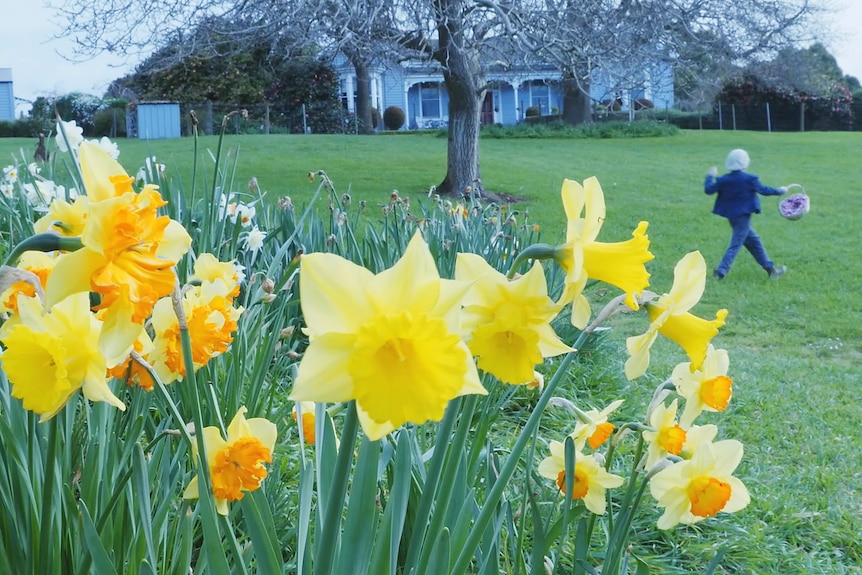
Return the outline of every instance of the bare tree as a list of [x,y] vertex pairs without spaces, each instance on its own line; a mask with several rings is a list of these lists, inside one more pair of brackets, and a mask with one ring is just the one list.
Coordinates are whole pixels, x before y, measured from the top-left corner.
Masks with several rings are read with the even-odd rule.
[[[527,55],[556,64],[566,85],[565,116],[573,124],[590,119],[590,82],[597,69],[620,83],[634,80],[649,66],[663,61],[682,67],[693,45],[708,51],[716,40],[740,63],[806,38],[812,20],[831,0],[388,0],[204,0],[52,0],[64,23],[65,35],[74,37],[82,56],[103,52],[130,54],[157,44],[167,29],[191,29],[194,22],[212,15],[243,25],[223,31],[224,35],[282,38],[283,31],[340,49],[350,58],[360,77],[384,45],[406,58],[423,59],[440,67],[449,96],[449,119],[447,173],[438,187],[439,193],[464,194],[468,189],[483,192],[479,168],[480,108],[486,89],[486,70],[498,60],[492,52]],[[358,92],[360,98],[367,96],[367,85]],[[359,108],[363,117],[368,107],[364,102]]]
[[759,56],[773,54],[780,48],[813,38],[813,23],[819,13],[828,9],[830,3],[811,0],[536,0],[524,14],[526,25],[522,33],[531,50],[546,61],[555,63],[560,69],[565,82],[564,117],[569,123],[579,123],[590,119],[591,81],[599,70],[612,85],[625,90],[642,81],[644,71],[660,63],[672,65],[679,74],[693,73],[703,63],[702,54],[725,55],[725,61],[742,63]]

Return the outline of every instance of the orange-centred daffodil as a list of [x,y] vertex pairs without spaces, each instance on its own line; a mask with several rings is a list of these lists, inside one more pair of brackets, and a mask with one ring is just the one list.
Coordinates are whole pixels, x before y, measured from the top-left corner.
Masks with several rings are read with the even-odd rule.
[[534,367],[546,358],[573,351],[558,338],[550,324],[560,309],[547,295],[547,285],[541,264],[537,260],[526,274],[511,281],[488,264],[482,257],[475,254],[459,253],[456,260],[455,279],[472,282],[472,287],[463,300],[462,324],[470,350],[477,359],[478,367],[508,384],[523,384],[533,380]]
[[596,409],[591,409],[587,411],[582,411],[575,407],[578,418],[578,422],[570,436],[574,440],[576,449],[581,450],[586,444],[592,449],[596,449],[609,439],[616,426],[608,421],[608,416],[622,404],[624,400],[615,400],[600,411]]
[[677,423],[676,418],[678,407],[678,400],[674,399],[670,405],[658,404],[653,410],[649,417],[649,425],[651,429],[642,431],[642,437],[649,445],[645,467],[648,471],[660,460],[670,455],[680,456],[686,443],[686,431]]
[[[182,305],[186,316],[195,372],[207,364],[211,359],[227,351],[237,327],[238,320],[244,310],[240,307],[233,307],[232,295],[234,286],[216,278],[184,291]],[[167,383],[185,378],[186,368],[182,353],[179,323],[170,296],[158,301],[154,307],[151,322],[154,334],[153,347],[147,358],[161,380]]]
[[[20,277],[0,293],[0,312],[17,312],[17,297],[30,297],[37,295],[39,289],[44,290],[47,284],[47,280],[55,263],[55,258],[47,253],[39,251],[26,251],[21,255],[16,268],[24,272],[17,272],[10,270],[14,277]],[[30,272],[30,274],[23,273]]]
[[485,394],[470,350],[460,335],[460,304],[470,285],[465,282],[440,279],[432,254],[418,231],[410,241],[401,259],[391,268],[376,274],[334,254],[314,253],[302,256],[300,272],[301,303],[310,342],[302,360],[290,399],[297,401],[342,402],[355,399],[360,423],[369,439],[375,440],[407,422],[421,423],[440,420],[450,399],[467,394]]
[[676,366],[672,372],[671,379],[679,394],[685,398],[686,402],[684,411],[679,421],[683,428],[688,428],[703,411],[719,412],[725,410],[728,405],[732,395],[732,380],[727,375],[729,364],[729,357],[727,351],[722,349],[717,350],[710,344],[702,365],[699,369],[691,370],[691,363],[682,363]]
[[580,329],[585,328],[591,314],[589,303],[582,293],[588,279],[603,281],[622,289],[627,295],[625,302],[633,311],[638,309],[637,297],[649,284],[649,275],[644,265],[654,257],[649,251],[649,241],[646,233],[648,222],[640,222],[632,235],[632,239],[618,243],[603,243],[596,240],[606,216],[604,197],[600,184],[594,176],[584,181],[584,185],[568,179],[564,180],[561,193],[567,220],[566,243],[558,249],[555,259],[566,272],[566,284],[560,303],[573,302],[571,324]]
[[106,356],[115,356],[129,350],[157,300],[171,293],[175,284],[175,275],[172,268],[190,247],[191,239],[180,223],[158,214],[158,209],[166,204],[155,186],[148,185],[138,194],[131,189],[134,178],[129,177],[118,163],[101,147],[91,142],[83,142],[79,150],[82,175],[89,198],[88,211],[81,238],[83,248],[60,256],[48,283],[46,297],[49,308],[71,294],[94,291],[102,298],[98,308],[104,310],[100,348]]
[[732,475],[743,455],[743,445],[737,440],[724,440],[713,443],[705,443],[699,446],[691,459],[676,463],[656,473],[650,481],[650,491],[660,506],[665,508],[663,515],[659,518],[657,526],[661,529],[669,529],[680,523],[691,524],[722,512],[736,512],[747,506],[750,500],[749,492],[740,480]]
[[[214,500],[218,514],[227,515],[229,510],[228,503],[242,499],[245,492],[257,490],[268,472],[262,463],[272,463],[272,455],[277,437],[277,429],[275,424],[264,418],[245,419],[246,407],[240,407],[227,429],[227,439],[223,438],[217,427],[205,427],[202,432]],[[197,499],[199,495],[199,477],[195,476],[182,494],[184,499]]]
[[706,356],[708,346],[712,338],[717,334],[727,315],[727,310],[722,309],[717,312],[714,320],[705,320],[688,312],[700,300],[705,287],[706,263],[699,251],[687,253],[674,267],[674,281],[670,292],[662,296],[655,302],[645,304],[651,323],[647,332],[641,335],[627,338],[626,345],[630,356],[625,365],[626,376],[631,380],[643,375],[648,367],[650,358],[649,351],[658,334],[661,333],[682,347],[691,361],[690,367],[693,371],[699,369]]
[[[623,484],[623,477],[611,474],[602,467],[594,455],[586,455],[576,452],[575,457],[573,489],[570,496],[573,500],[582,499],[587,509],[600,516],[606,512],[606,499],[605,494],[607,489],[618,487]],[[554,480],[561,491],[565,494],[566,477],[565,468],[565,450],[563,442],[551,441],[549,445],[551,455],[539,463],[538,472],[543,477]]]
[[106,358],[97,348],[102,325],[90,311],[88,294],[82,293],[68,297],[53,307],[49,313],[45,313],[39,297],[18,297],[18,315],[4,324],[0,338],[5,348],[0,357],[4,369],[12,386],[12,396],[22,400],[24,408],[39,414],[42,421],[48,420],[64,407],[76,391],[81,390],[90,401],[104,401],[124,411],[126,406],[111,391],[107,384],[106,369],[123,358]]

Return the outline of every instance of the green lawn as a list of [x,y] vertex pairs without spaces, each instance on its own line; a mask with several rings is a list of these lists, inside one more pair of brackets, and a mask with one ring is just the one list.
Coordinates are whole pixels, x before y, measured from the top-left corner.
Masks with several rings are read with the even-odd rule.
[[[728,546],[720,573],[862,574],[862,463],[862,308],[857,297],[861,275],[858,220],[862,207],[859,161],[862,156],[862,133],[773,134],[729,132],[685,132],[670,138],[587,140],[481,140],[482,180],[489,191],[517,195],[525,200],[516,206],[542,227],[543,240],[553,244],[563,237],[565,219],[559,199],[561,179],[597,176],[605,192],[608,216],[599,240],[624,241],[639,220],[647,220],[655,261],[651,263],[652,289],[660,293],[669,290],[674,263],[689,250],[701,250],[711,268],[717,263],[730,236],[726,221],[710,214],[712,199],[702,193],[702,178],[711,165],[722,167],[727,150],[744,146],[753,158],[749,169],[769,185],[802,184],[812,199],[811,214],[794,223],[778,216],[776,198],[762,198],[764,212],[753,220],[772,258],[790,269],[779,282],[769,281],[747,253],[741,253],[730,275],[722,282],[710,280],[695,313],[706,317],[722,306],[730,310],[727,324],[714,343],[729,350],[735,391],[731,407],[721,416],[722,436],[739,438],[747,448],[740,474],[752,493],[752,504],[741,513],[674,534],[655,544],[655,551],[680,557],[679,572],[687,572],[722,545]],[[372,205],[385,203],[393,189],[417,200],[444,176],[447,140],[431,135],[392,135],[372,137],[330,136],[227,136],[224,151],[238,157],[232,191],[243,191],[253,175],[272,201],[289,194],[299,206],[317,189],[306,177],[308,171],[325,169],[339,191]],[[190,188],[192,139],[150,142],[120,141],[122,163],[133,174],[149,153]],[[647,396],[680,359],[678,348],[659,340],[649,375],[618,391]],[[644,327],[625,317],[615,320],[610,343],[620,346],[619,365],[624,361],[623,340]],[[30,157],[36,141],[0,139],[0,168],[22,147]],[[199,180],[212,180],[212,163],[204,150],[217,148],[216,137],[201,138]]]

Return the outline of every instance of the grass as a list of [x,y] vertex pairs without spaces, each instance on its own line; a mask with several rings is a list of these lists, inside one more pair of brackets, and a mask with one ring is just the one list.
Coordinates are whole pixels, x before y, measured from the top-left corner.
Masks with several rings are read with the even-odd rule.
[[[862,270],[859,260],[857,221],[862,203],[858,180],[858,158],[862,157],[862,135],[855,133],[770,134],[747,132],[688,132],[665,138],[575,140],[553,139],[483,139],[480,145],[483,183],[488,190],[524,198],[517,207],[542,228],[544,242],[560,241],[566,220],[558,197],[562,180],[597,176],[604,189],[608,212],[600,239],[613,242],[627,238],[639,220],[647,220],[655,260],[651,265],[653,289],[659,293],[669,290],[674,263],[689,250],[700,249],[710,266],[717,264],[730,236],[726,221],[710,214],[712,201],[702,193],[702,178],[711,164],[721,166],[728,150],[744,146],[753,158],[750,169],[770,185],[801,183],[813,201],[811,214],[793,223],[778,216],[776,198],[762,198],[763,213],[753,221],[773,259],[790,267],[782,280],[772,283],[745,252],[723,282],[709,281],[703,300],[693,311],[706,317],[722,306],[730,309],[728,323],[714,343],[729,350],[736,391],[730,409],[720,417],[723,437],[738,437],[747,448],[740,474],[752,493],[752,504],[739,514],[667,534],[641,533],[641,543],[664,562],[663,572],[699,572],[720,547],[727,549],[718,573],[811,574],[859,574],[862,561],[862,472],[857,451],[862,443],[859,409],[862,399],[862,311],[856,293]],[[427,134],[384,137],[318,136],[239,136],[227,138],[225,148],[238,156],[233,190],[242,192],[248,179],[255,176],[271,201],[288,194],[300,206],[317,188],[306,179],[307,171],[325,169],[339,190],[371,205],[384,204],[393,189],[418,199],[443,177],[447,140]],[[147,155],[154,155],[187,184],[191,176],[191,139],[149,142],[121,141],[122,163],[133,174]],[[608,397],[626,392],[637,406],[682,358],[674,345],[658,340],[649,375],[633,383],[613,382]],[[642,330],[644,322],[625,317],[616,319],[608,343],[620,350],[613,355],[622,367],[624,338]],[[0,167],[23,147],[29,158],[36,142],[0,139]],[[199,149],[216,149],[217,138],[202,138]],[[199,178],[212,179],[210,160],[199,171]]]

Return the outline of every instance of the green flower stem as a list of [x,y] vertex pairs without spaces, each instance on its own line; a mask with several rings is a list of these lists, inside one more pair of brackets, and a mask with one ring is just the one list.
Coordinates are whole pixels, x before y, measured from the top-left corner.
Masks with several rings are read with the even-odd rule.
[[[206,457],[206,451],[203,433],[203,417],[200,400],[200,395],[196,382],[192,350],[187,321],[182,305],[182,293],[178,279],[171,295],[174,311],[177,316],[185,370],[184,385],[188,385],[192,392],[192,410],[197,450],[197,463],[199,487],[199,502],[201,510],[204,539],[204,551],[211,567],[215,573],[228,575],[230,569],[222,547],[213,498],[211,480]],[[246,571],[242,552],[235,548],[236,561],[244,574]]]
[[50,252],[59,250],[66,251],[75,251],[83,247],[80,237],[65,237],[53,232],[43,232],[45,233],[36,234],[27,238],[18,244],[9,252],[3,265],[14,266],[22,254],[27,251],[35,251]]
[[341,519],[345,495],[347,490],[350,466],[353,458],[354,448],[358,432],[358,417],[354,403],[352,401],[347,410],[333,479],[326,500],[326,506],[322,523],[322,531],[320,540],[316,544],[316,551],[314,563],[314,573],[320,575],[330,575],[336,554],[338,533],[342,523]]
[[514,259],[507,275],[507,279],[512,279],[517,271],[520,265],[526,261],[532,259],[542,260],[549,259],[554,259],[557,249],[557,247],[542,243],[537,243],[529,246],[520,252]]
[[[434,447],[434,451],[429,465],[414,523],[414,527],[409,544],[407,558],[405,562],[404,572],[409,573],[411,568],[415,566],[423,543],[429,518],[435,499],[436,492],[448,446],[447,439],[451,434],[460,409],[460,402],[453,402],[449,404],[443,419],[438,426],[437,433],[437,441]],[[444,437],[444,441],[439,440]]]
[[45,573],[50,570],[46,567],[50,562],[49,543],[53,533],[52,520],[53,509],[52,508],[54,492],[57,486],[54,481],[55,477],[57,456],[56,455],[58,428],[56,416],[48,422],[48,448],[46,456],[42,502],[39,529],[40,533],[38,550],[36,557],[36,566],[35,573]]
[[609,517],[608,529],[610,536],[604,569],[609,573],[618,573],[620,563],[625,547],[625,536],[630,528],[636,508],[641,499],[648,482],[645,477],[636,495],[635,492],[637,479],[640,474],[637,468],[642,457],[645,443],[642,435],[640,435],[632,464],[632,469],[625,495],[621,504],[618,519],[615,523],[611,514]]
[[479,543],[492,518],[494,511],[519,463],[520,457],[530,440],[533,433],[538,426],[545,408],[562,380],[565,376],[567,368],[577,353],[577,349],[587,337],[589,330],[581,332],[574,344],[575,351],[568,353],[561,362],[556,372],[547,386],[526,423],[496,481],[489,493],[483,506],[452,568],[449,573],[466,573],[470,562]]

